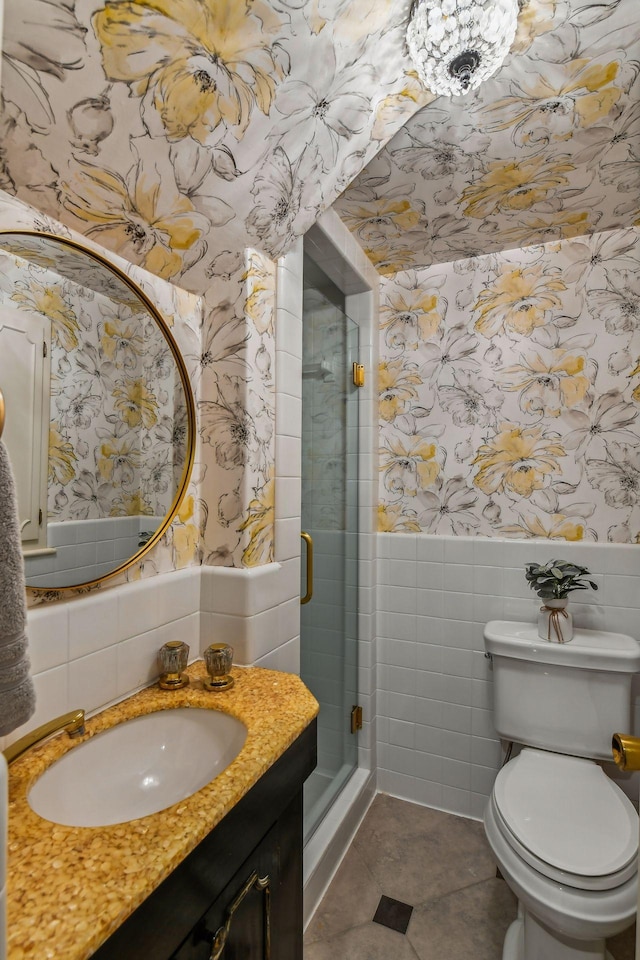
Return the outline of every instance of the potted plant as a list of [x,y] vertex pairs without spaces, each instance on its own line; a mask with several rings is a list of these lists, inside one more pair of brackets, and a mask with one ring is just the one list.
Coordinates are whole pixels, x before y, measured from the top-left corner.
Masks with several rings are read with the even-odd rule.
[[538,618],[538,634],[541,639],[551,640],[562,643],[571,640],[573,633],[572,615],[566,610],[569,594],[574,591],[592,589],[597,590],[598,586],[594,581],[582,578],[590,576],[589,569],[564,560],[551,560],[545,564],[529,563],[525,565],[526,580],[543,602]]

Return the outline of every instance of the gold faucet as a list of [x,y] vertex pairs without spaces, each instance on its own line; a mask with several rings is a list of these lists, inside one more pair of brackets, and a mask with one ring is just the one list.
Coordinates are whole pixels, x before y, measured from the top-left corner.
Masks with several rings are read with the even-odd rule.
[[53,735],[64,730],[72,737],[81,736],[85,731],[85,713],[83,709],[78,709],[51,720],[30,732],[9,746],[3,753],[8,764],[10,764],[33,746]]

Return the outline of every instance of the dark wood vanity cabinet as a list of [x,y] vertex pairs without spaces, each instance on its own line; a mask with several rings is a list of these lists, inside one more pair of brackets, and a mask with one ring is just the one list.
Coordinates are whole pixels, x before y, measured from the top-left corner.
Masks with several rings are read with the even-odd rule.
[[172,960],[210,960],[215,934],[219,930],[217,948],[222,960],[302,960],[302,883],[300,842],[291,827],[301,814],[301,792],[285,812],[274,825],[256,849],[239,869],[178,951],[173,955]]
[[173,872],[94,954],[94,960],[302,960],[302,784],[316,765],[316,724],[315,720],[185,860]]

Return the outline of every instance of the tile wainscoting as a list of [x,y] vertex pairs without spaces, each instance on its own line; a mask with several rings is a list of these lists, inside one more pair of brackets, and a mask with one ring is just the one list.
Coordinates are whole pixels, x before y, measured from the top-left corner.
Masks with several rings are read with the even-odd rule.
[[157,677],[156,654],[162,644],[173,639],[182,639],[190,645],[191,659],[197,659],[200,649],[200,567],[193,567],[144,580],[101,589],[82,597],[74,596],[68,600],[31,607],[28,612],[27,628],[31,666],[36,692],[36,712],[29,722],[4,739],[5,746],[40,724],[71,709],[82,708],[90,714],[152,682]]
[[234,647],[234,662],[240,665],[252,665],[299,673],[299,559],[294,558],[251,568],[201,567],[201,650],[213,642],[226,642]]
[[[484,656],[483,624],[493,618],[534,620],[537,604],[522,575],[525,562],[560,556],[586,565],[600,588],[571,602],[577,626],[614,630],[640,638],[640,550],[637,546],[443,537],[406,534],[382,534],[363,538],[364,549],[378,545],[377,605],[371,589],[362,590],[360,668],[366,723],[361,751],[363,765],[375,769],[376,744],[379,790],[459,814],[480,817],[503,755],[492,724],[492,669]],[[230,568],[192,568],[101,590],[87,596],[31,608],[28,617],[30,653],[37,694],[37,711],[31,721],[11,735],[11,741],[49,718],[79,706],[93,712],[155,679],[157,648],[177,636],[189,643],[194,659],[209,642],[227,640],[236,648],[236,662],[297,671],[299,662],[299,560],[293,558],[251,570]],[[640,688],[635,691],[635,729],[640,731]],[[622,784],[637,800],[637,782],[630,778]],[[377,640],[370,632],[377,608]],[[377,713],[377,744],[366,736],[375,730]],[[377,676],[377,693],[367,685]]]
[[241,665],[257,665],[294,672],[298,671],[299,610],[297,564],[276,563],[253,569],[194,567],[144,580],[101,589],[82,597],[29,608],[27,627],[32,673],[36,689],[37,710],[29,722],[4,739],[4,746],[50,718],[79,707],[92,713],[148,684],[158,676],[156,657],[159,646],[171,639],[182,639],[190,645],[191,659],[197,659],[210,642],[230,642],[236,650],[235,662]]
[[[378,534],[378,786],[383,792],[459,814],[480,818],[502,759],[502,749],[492,723],[492,669],[484,655],[483,626],[490,619],[535,621],[539,604],[524,578],[524,563],[563,557],[588,567],[600,589],[573,596],[571,606],[576,626],[625,633],[640,640],[640,547],[632,545],[567,543],[563,541],[532,541],[409,534]],[[633,799],[639,799],[636,778],[619,781]],[[640,685],[635,690],[635,729],[640,730]]]
[[96,580],[113,570],[119,565],[125,563],[139,551],[141,534],[149,540],[149,533],[154,533],[164,521],[164,516],[136,516],[127,517],[110,517],[91,520],[67,520],[63,522],[49,522],[47,526],[47,542],[52,551],[43,555],[37,552],[25,555],[25,574],[31,587],[55,588],[56,583],[84,583]]

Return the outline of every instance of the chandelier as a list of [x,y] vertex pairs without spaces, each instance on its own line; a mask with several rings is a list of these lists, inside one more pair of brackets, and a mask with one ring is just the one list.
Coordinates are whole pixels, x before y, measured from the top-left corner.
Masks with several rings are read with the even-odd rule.
[[420,79],[432,93],[449,95],[462,94],[477,87],[496,72],[507,54],[515,36],[518,10],[518,0],[414,0],[407,30],[407,45]]

